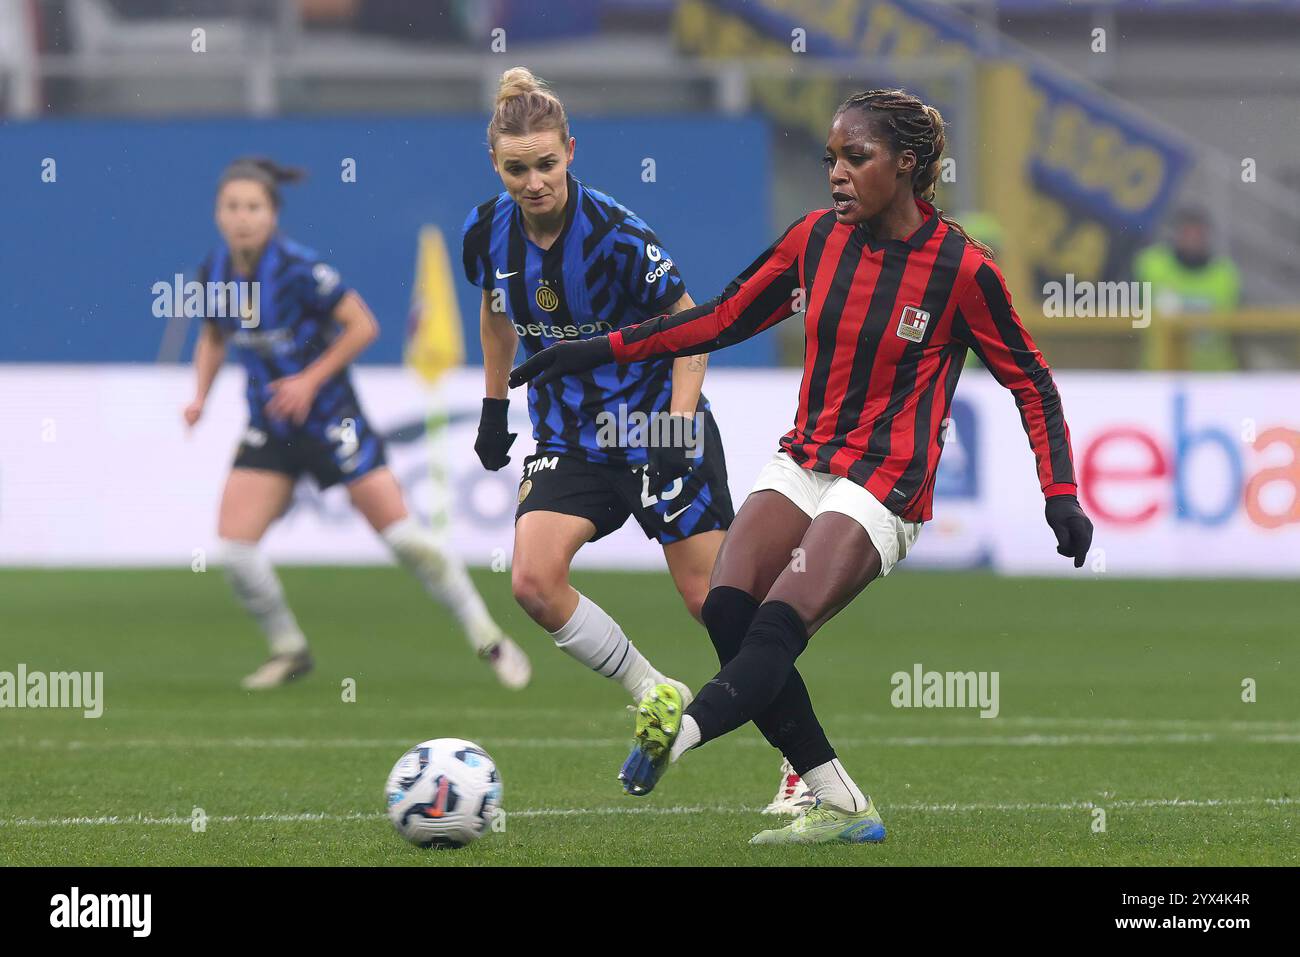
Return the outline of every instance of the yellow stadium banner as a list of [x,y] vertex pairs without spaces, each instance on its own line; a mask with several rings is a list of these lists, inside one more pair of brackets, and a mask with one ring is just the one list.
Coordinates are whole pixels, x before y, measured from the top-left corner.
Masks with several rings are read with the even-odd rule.
[[424,226],[420,232],[404,360],[421,378],[433,384],[448,370],[464,363],[465,354],[461,316],[456,297],[450,260],[442,231],[435,226]]

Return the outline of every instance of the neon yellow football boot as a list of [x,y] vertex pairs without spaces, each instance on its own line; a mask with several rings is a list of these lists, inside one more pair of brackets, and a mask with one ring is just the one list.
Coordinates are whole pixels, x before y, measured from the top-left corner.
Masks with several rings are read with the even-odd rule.
[[805,813],[783,828],[763,831],[751,838],[750,844],[815,844],[838,843],[855,844],[884,842],[886,830],[872,800],[868,797],[866,810],[856,813],[843,811],[818,802]]
[[635,796],[643,796],[650,793],[668,766],[671,747],[679,732],[683,709],[682,695],[673,685],[661,683],[648,690],[643,696],[637,709],[635,727],[635,739],[631,751],[618,776],[626,793]]

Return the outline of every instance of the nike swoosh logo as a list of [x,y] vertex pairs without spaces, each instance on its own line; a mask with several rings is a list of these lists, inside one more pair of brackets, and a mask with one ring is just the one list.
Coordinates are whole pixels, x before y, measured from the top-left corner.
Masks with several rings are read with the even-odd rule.
[[498,268],[495,272],[496,279],[500,280],[504,279],[509,278],[518,274],[518,271],[502,274]]
[[671,522],[674,520],[690,508],[692,503],[691,503],[676,512],[665,515],[665,523]]

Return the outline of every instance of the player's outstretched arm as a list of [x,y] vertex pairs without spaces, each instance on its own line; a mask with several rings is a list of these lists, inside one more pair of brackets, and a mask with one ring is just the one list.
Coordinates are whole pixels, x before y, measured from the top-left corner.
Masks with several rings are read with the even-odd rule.
[[615,361],[609,335],[579,340],[568,340],[559,342],[536,353],[511,371],[508,385],[513,388],[531,381],[540,387],[565,376],[580,373]]
[[1050,369],[1012,306],[1001,272],[991,261],[981,262],[962,295],[957,320],[958,337],[970,345],[998,381],[1013,393],[1035,456],[1039,481],[1046,499],[1045,518],[1056,537],[1058,553],[1074,560],[1075,568],[1082,567],[1092,540],[1093,526],[1079,504],[1069,434],[1060,399]]
[[707,354],[748,339],[793,314],[800,277],[799,262],[813,222],[821,213],[812,213],[793,224],[716,298],[675,314],[659,316],[603,336],[584,340],[560,342],[532,356],[511,373],[509,383],[512,388],[535,379],[539,385],[612,362],[623,364],[661,357],[677,357]]

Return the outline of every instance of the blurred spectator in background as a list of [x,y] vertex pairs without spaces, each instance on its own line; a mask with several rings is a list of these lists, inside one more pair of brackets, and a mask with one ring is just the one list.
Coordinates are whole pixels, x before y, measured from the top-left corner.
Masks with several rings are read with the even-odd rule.
[[[1172,241],[1147,247],[1135,258],[1135,278],[1140,282],[1149,282],[1154,319],[1177,322],[1178,317],[1190,313],[1232,313],[1240,304],[1240,279],[1237,265],[1226,255],[1215,255],[1212,248],[1212,229],[1208,215],[1201,209],[1188,207],[1178,210],[1172,218]],[[1186,337],[1185,368],[1198,371],[1224,371],[1240,368],[1228,328],[1200,329]],[[1157,336],[1143,336],[1144,347],[1143,368],[1157,368]]]

